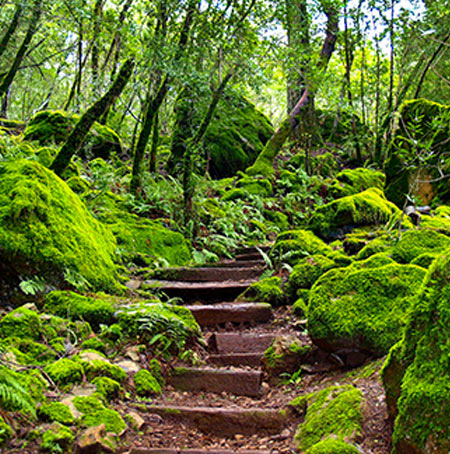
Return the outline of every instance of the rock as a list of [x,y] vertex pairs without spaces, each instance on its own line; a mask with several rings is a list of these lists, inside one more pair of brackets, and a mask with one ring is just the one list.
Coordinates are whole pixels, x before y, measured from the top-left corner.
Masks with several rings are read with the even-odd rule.
[[122,369],[128,374],[134,374],[140,371],[141,369],[140,365],[133,361],[129,360],[123,360],[116,363],[114,364],[116,365]]
[[414,265],[389,264],[372,268],[361,268],[359,263],[349,267],[330,270],[317,281],[310,293],[307,315],[308,321],[308,330],[312,340],[318,347],[337,354],[345,360],[348,354],[353,367],[358,357],[357,352],[378,357],[385,355],[400,338],[410,306],[409,298],[417,292],[425,274],[424,269]]
[[138,431],[140,431],[143,427],[145,425],[145,421],[138,413],[131,411],[126,415],[126,419],[130,421],[132,426]]
[[102,361],[109,362],[105,357],[105,356],[97,352],[93,351],[84,351],[80,352],[79,357],[82,361],[86,361],[86,362],[98,360]]
[[390,416],[394,422],[393,446],[396,453],[401,454],[413,453],[418,454],[447,454],[450,450],[450,429],[448,417],[450,413],[450,359],[449,350],[450,328],[449,294],[450,290],[449,276],[450,270],[450,249],[447,249],[431,266],[417,295],[411,299],[411,310],[406,328],[399,342],[391,350],[382,371],[383,382],[386,392],[386,400]]
[[75,454],[93,454],[114,453],[116,443],[113,437],[106,437],[105,429],[105,425],[101,423],[101,425],[85,429],[75,444],[74,450]]
[[383,190],[386,178],[382,172],[366,168],[357,168],[355,169],[345,169],[337,174],[335,179],[332,182],[328,189],[328,194],[335,199],[359,193],[371,188],[376,188]]

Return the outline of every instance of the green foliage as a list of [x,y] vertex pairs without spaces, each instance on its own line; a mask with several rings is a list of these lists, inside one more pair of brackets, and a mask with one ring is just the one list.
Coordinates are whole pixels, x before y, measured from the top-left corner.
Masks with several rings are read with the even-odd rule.
[[38,409],[38,416],[45,421],[53,422],[57,422],[66,425],[71,425],[76,421],[69,407],[63,403],[55,401],[55,402],[48,403],[41,405]]
[[359,193],[371,188],[375,188],[383,190],[384,188],[386,178],[384,174],[375,170],[364,168],[359,168],[355,169],[345,169],[336,175],[336,179],[333,181],[328,190],[328,194],[334,199],[349,196]]
[[[0,367],[0,408],[7,411],[17,411],[32,415],[34,417],[36,414],[34,399],[22,376],[15,372],[2,365]],[[7,429],[3,427],[6,432],[6,436],[9,433]]]
[[370,268],[359,267],[355,266],[330,270],[317,281],[310,292],[308,314],[308,329],[312,339],[320,345],[326,345],[328,349],[336,350],[343,347],[356,349],[378,355],[386,354],[395,342],[399,340],[410,306],[410,297],[416,293],[425,274],[425,269],[412,265],[389,264],[380,267]]
[[13,432],[12,428],[6,423],[2,417],[0,417],[0,447],[3,446],[12,438]]
[[123,389],[120,383],[113,379],[106,376],[100,376],[102,377],[97,377],[92,380],[91,383],[96,386],[97,392],[103,397],[106,402],[108,402],[119,397],[123,394]]
[[111,233],[91,216],[77,196],[68,188],[66,184],[52,173],[35,162],[20,160],[19,161],[0,163],[0,203],[3,208],[0,213],[0,247],[3,259],[8,263],[15,263],[13,268],[29,276],[30,269],[48,281],[60,285],[64,278],[64,272],[69,269],[81,275],[95,288],[116,290],[115,266],[112,260],[112,255],[115,249],[115,242]]
[[148,397],[148,396],[161,394],[161,386],[155,377],[148,370],[142,369],[136,373],[133,378],[136,394],[141,397]]
[[86,397],[82,396],[73,398],[73,403],[77,410],[83,413],[81,420],[84,426],[89,427],[97,426],[101,424],[105,424],[106,432],[112,432],[116,434],[122,433],[127,426],[117,411],[106,408],[102,402],[94,397]]
[[[341,442],[353,440],[357,440],[361,435],[361,428],[363,420],[362,410],[363,396],[361,391],[349,385],[345,386],[333,386],[308,395],[302,398],[303,406],[306,399],[306,414],[304,422],[298,426],[295,437],[297,448],[300,452],[306,451],[315,453],[314,449],[310,451],[315,445],[327,439],[333,438]],[[339,454],[347,452],[344,450],[336,452]],[[294,406],[298,405],[298,402],[293,402]],[[317,452],[321,452],[318,446]]]
[[94,298],[85,296],[69,291],[54,291],[46,295],[44,302],[44,310],[49,313],[68,318],[72,320],[82,320],[87,321],[96,331],[101,324],[110,325],[114,320],[114,308],[112,303],[108,301],[106,295]]

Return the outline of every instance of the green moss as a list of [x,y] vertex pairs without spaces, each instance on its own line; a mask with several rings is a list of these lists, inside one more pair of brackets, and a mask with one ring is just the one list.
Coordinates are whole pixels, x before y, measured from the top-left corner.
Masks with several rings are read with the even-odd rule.
[[266,302],[274,306],[282,305],[284,301],[284,297],[282,281],[280,277],[275,276],[273,277],[265,278],[258,282],[251,284],[247,290],[240,295],[237,299],[241,301],[262,302]]
[[356,260],[363,260],[368,258],[373,255],[380,253],[390,253],[393,241],[388,235],[382,235],[372,240],[365,246],[360,250],[356,256]]
[[0,321],[0,334],[4,337],[9,337],[28,338],[37,340],[40,338],[41,330],[41,323],[38,313],[25,307],[20,307],[5,315]]
[[18,363],[27,365],[40,366],[47,364],[48,362],[52,362],[56,359],[57,355],[53,350],[46,345],[39,343],[27,338],[22,339],[20,338],[13,338],[9,337],[0,340],[0,350],[4,349],[15,354]]
[[335,351],[341,348],[354,349],[380,356],[386,354],[399,339],[410,305],[409,297],[417,291],[425,274],[425,269],[412,265],[391,264],[375,268],[357,269],[353,267],[330,270],[316,282],[310,293],[308,313],[308,330],[314,342],[329,350]]
[[439,253],[437,252],[426,252],[418,256],[411,261],[411,264],[423,267],[424,268],[428,268],[439,255]]
[[334,199],[353,195],[359,193],[371,188],[376,188],[383,190],[386,178],[384,174],[375,170],[364,168],[357,168],[355,169],[345,169],[338,174],[328,190],[329,195]]
[[97,377],[92,380],[92,384],[96,386],[97,392],[108,402],[119,397],[123,393],[123,389],[120,383],[106,376]]
[[120,367],[116,365],[112,364],[107,361],[103,361],[99,359],[89,361],[83,361],[83,364],[86,376],[89,381],[93,380],[96,377],[107,377],[112,379],[118,382],[123,382],[126,380],[127,376],[126,372]]
[[327,177],[331,177],[338,171],[339,167],[338,163],[335,156],[329,152],[325,152],[327,153],[320,154],[312,157],[311,162],[312,160],[312,165],[314,173],[321,176],[325,178]]
[[279,337],[272,342],[271,346],[266,349],[263,356],[263,362],[267,370],[273,375],[279,376],[282,373],[292,373],[296,371],[302,358],[309,352],[311,348],[310,345],[301,344],[298,339],[290,337]]
[[450,238],[437,232],[429,230],[412,230],[404,233],[401,238],[394,247],[392,253],[392,258],[401,263],[410,263],[416,258],[425,253],[437,253],[442,252],[450,246]]
[[84,178],[77,176],[73,176],[67,180],[67,183],[71,190],[77,194],[81,195],[88,191],[89,190],[91,186],[89,182]]
[[66,387],[68,385],[78,383],[82,380],[84,372],[83,366],[79,362],[66,358],[62,358],[52,364],[47,365],[44,370],[50,377],[58,386]]
[[276,263],[287,263],[293,266],[301,259],[308,256],[318,254],[327,255],[331,253],[332,249],[325,243],[310,231],[306,230],[292,230],[290,231],[286,231],[279,234],[270,252],[271,259]]
[[122,418],[117,411],[106,408],[101,401],[93,397],[86,397],[82,396],[73,398],[73,402],[77,410],[83,413],[81,420],[86,427],[92,427],[104,424],[106,432],[112,432],[116,434],[120,434],[126,429],[126,425]]
[[244,178],[239,179],[236,183],[236,188],[242,188],[250,194],[261,197],[268,197],[273,193],[273,188],[271,182],[267,178],[257,179],[259,178],[254,178],[247,176],[242,177]]
[[354,446],[347,443],[343,441],[334,439],[332,438],[328,438],[314,445],[307,450],[305,454],[360,454],[360,450]]
[[412,300],[412,308],[405,331],[400,341],[391,351],[382,372],[389,412],[392,417],[396,416],[393,437],[394,452],[398,454],[410,452],[425,454],[431,452],[441,454],[447,453],[450,448],[450,428],[447,417],[450,413],[450,345],[450,312],[448,303],[450,296],[449,272],[450,268],[450,249],[447,249],[430,267],[420,290]]
[[114,308],[111,302],[104,298],[95,298],[88,297],[69,291],[53,291],[46,296],[44,302],[44,311],[63,317],[68,317],[72,320],[83,320],[88,322],[94,329],[98,329],[101,324],[110,325],[114,320]]
[[361,428],[363,420],[362,410],[363,396],[361,391],[351,386],[333,386],[307,396],[307,408],[304,422],[298,426],[295,437],[297,448],[302,452],[306,451],[322,441],[328,438],[332,437],[340,441],[344,441],[357,440],[361,435]]
[[[74,115],[67,112],[59,111],[41,111],[31,118],[24,132],[24,140],[38,141],[40,145],[60,144],[66,140],[79,119],[79,115]],[[113,150],[114,151],[121,154],[122,148],[120,138],[112,129],[98,123],[95,123],[88,134],[86,141],[81,151],[81,156],[98,157],[107,158]]]
[[249,198],[249,194],[245,189],[239,188],[233,188],[225,192],[221,198],[221,200],[225,202],[227,201],[244,200],[248,200]]
[[31,270],[55,284],[60,284],[68,270],[83,277],[93,288],[116,289],[115,277],[116,269],[112,259],[115,248],[115,241],[111,233],[90,215],[85,206],[69,187],[52,172],[44,168],[35,162],[23,160],[0,163],[0,242],[0,257],[5,264],[25,276],[29,275]]
[[5,445],[12,437],[13,435],[13,431],[11,427],[7,424],[1,416],[0,417],[0,447]]
[[289,227],[289,221],[287,215],[278,211],[264,209],[262,212],[265,219],[270,223],[274,225],[281,231],[286,231]]
[[[353,228],[359,226],[387,224],[388,222],[393,223],[401,217],[401,211],[392,203],[387,200],[381,190],[372,188],[360,193],[341,198],[322,206],[317,207],[310,220],[310,228],[317,234],[325,238],[340,234],[340,231],[344,228]],[[404,226],[410,226],[411,224],[404,220]]]
[[97,337],[93,337],[86,340],[80,345],[80,349],[83,350],[94,350],[102,353],[106,353],[107,347],[105,343],[100,339]]
[[310,289],[316,280],[327,271],[337,266],[334,261],[320,254],[315,254],[301,259],[295,266],[289,277],[286,291],[291,302],[294,300],[299,289]]
[[42,435],[42,441],[39,447],[41,451],[52,453],[71,452],[71,448],[75,438],[71,430],[63,425],[55,423]]
[[66,425],[71,425],[76,421],[69,407],[61,402],[52,402],[45,404],[41,405],[38,409],[38,416],[45,421],[53,422],[57,422]]
[[161,394],[161,386],[156,379],[148,370],[142,369],[135,374],[133,378],[134,382],[135,390],[137,395],[143,397],[147,397],[153,395]]
[[309,300],[309,290],[305,289],[301,289],[297,290],[297,299],[294,303],[292,307],[292,309],[293,313],[297,316],[303,317],[307,313],[307,309]]
[[[129,337],[144,336],[151,336],[162,333],[167,335],[171,333],[177,337],[185,340],[190,337],[194,337],[200,335],[200,328],[192,314],[188,309],[181,306],[170,305],[156,302],[157,301],[144,301],[140,303],[130,304],[120,307],[116,314],[123,332]],[[154,321],[155,330],[145,331],[142,327],[144,319],[150,319]]]
[[157,381],[161,387],[161,388],[165,386],[165,380],[162,372],[162,368],[160,362],[155,358],[154,358],[150,361],[149,366],[149,370],[152,375]]
[[376,268],[381,267],[386,265],[395,264],[396,262],[384,252],[379,252],[368,257],[367,259],[354,262],[351,265],[353,269],[365,269]]

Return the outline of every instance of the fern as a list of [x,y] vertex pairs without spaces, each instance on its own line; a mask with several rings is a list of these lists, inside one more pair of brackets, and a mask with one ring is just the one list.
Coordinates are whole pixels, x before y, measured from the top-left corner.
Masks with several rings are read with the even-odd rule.
[[0,408],[9,411],[17,411],[31,414],[34,418],[36,415],[35,404],[30,394],[24,386],[20,382],[20,376],[16,373],[10,370],[4,366],[0,366]]

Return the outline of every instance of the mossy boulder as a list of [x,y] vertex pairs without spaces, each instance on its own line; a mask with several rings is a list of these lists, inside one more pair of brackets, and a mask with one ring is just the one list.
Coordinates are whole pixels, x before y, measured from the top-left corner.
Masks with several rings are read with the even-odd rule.
[[285,300],[283,289],[283,284],[281,278],[276,276],[265,278],[258,282],[251,284],[248,289],[236,299],[240,301],[263,302],[269,303],[274,306],[278,306],[283,304]]
[[398,454],[416,453],[421,454],[433,453],[442,454],[450,452],[450,428],[448,418],[450,411],[450,343],[450,312],[448,302],[450,298],[450,248],[431,265],[418,293],[412,300],[412,306],[406,327],[400,341],[391,350],[382,371],[383,382],[386,390],[386,399],[390,416],[395,418],[393,440],[394,451]]
[[352,195],[359,193],[371,188],[376,188],[383,191],[386,179],[383,173],[375,170],[364,168],[357,168],[355,169],[345,169],[336,175],[336,177],[328,189],[328,194],[335,199]]
[[59,423],[55,422],[50,427],[48,430],[46,430],[42,436],[42,441],[39,447],[40,451],[51,453],[67,453],[71,452],[71,448],[75,438],[73,434],[71,429]]
[[65,388],[70,385],[78,383],[83,379],[84,371],[83,365],[78,361],[73,360],[68,358],[62,358],[55,362],[46,366],[44,370],[57,385]]
[[432,230],[420,229],[422,230],[411,230],[404,233],[399,241],[394,245],[392,252],[392,258],[400,263],[409,263],[425,253],[440,253],[450,247],[450,238],[447,236]]
[[310,289],[316,280],[323,274],[336,266],[334,261],[320,254],[315,254],[301,259],[295,266],[290,274],[286,290],[288,296],[290,301],[294,301],[297,295],[297,291],[301,289]]
[[126,207],[122,198],[111,193],[106,193],[99,198],[92,207],[96,214],[97,218],[106,224],[117,240],[117,252],[125,263],[132,262],[147,266],[156,263],[167,266],[180,266],[185,265],[191,260],[191,254],[188,244],[182,234],[171,230],[158,221],[145,218],[130,213]]
[[108,408],[99,400],[92,396],[81,396],[73,398],[73,403],[76,409],[82,413],[81,422],[86,427],[95,427],[104,424],[106,432],[111,432],[118,435],[122,433],[126,428],[126,424],[118,412]]
[[71,425],[76,421],[69,407],[61,402],[54,401],[56,402],[47,403],[42,405],[38,408],[38,415],[42,420],[52,422],[57,422],[66,425]]
[[[77,115],[62,111],[41,111],[31,118],[26,127],[24,133],[24,140],[36,141],[42,146],[63,143],[69,136],[80,117]],[[108,158],[112,152],[122,153],[122,146],[119,136],[111,128],[96,122],[89,132],[85,142],[80,152],[82,157],[95,157]]]
[[136,373],[133,378],[136,394],[141,397],[146,397],[161,394],[162,389],[156,378],[147,370],[142,369]]
[[[42,366],[57,359],[57,354],[53,348],[42,343],[36,342],[29,338],[8,337],[0,339],[0,349],[4,349],[4,351],[14,355],[18,363],[23,365]],[[38,336],[40,334],[38,330],[37,332]]]
[[96,386],[97,391],[102,397],[106,402],[116,399],[124,393],[122,385],[117,381],[106,376],[100,376],[102,377],[97,377],[93,379],[91,383]]
[[297,398],[288,405],[298,412],[305,414],[304,422],[298,426],[295,436],[296,448],[302,453],[326,452],[319,449],[323,445],[319,445],[314,452],[314,446],[324,442],[330,447],[334,445],[326,440],[333,439],[342,443],[359,441],[362,433],[363,411],[363,405],[364,401],[362,392],[351,385],[328,387],[318,392]]
[[[312,230],[318,235],[324,238],[330,238],[337,237],[346,233],[357,227],[364,226],[377,226],[381,224],[391,223],[400,218],[401,212],[395,205],[387,200],[381,190],[376,188],[371,188],[360,193],[344,197],[322,206],[317,207],[312,216],[309,224]],[[406,220],[405,226],[412,226]]]
[[73,193],[67,185],[52,172],[35,162],[26,160],[19,160],[0,163],[0,272],[5,268],[5,274],[0,273],[0,297],[5,298],[18,282],[20,277],[39,275],[51,283],[60,285],[69,273],[82,279],[94,289],[117,290],[117,285],[115,281],[116,267],[112,260],[116,245],[114,237],[108,229],[92,217],[77,195]]
[[127,378],[127,374],[122,368],[117,365],[113,364],[106,360],[96,359],[88,361],[82,361],[86,376],[86,378],[90,381],[94,380],[97,377],[107,377],[120,383],[123,383]]
[[361,452],[357,447],[347,443],[343,441],[337,440],[333,438],[328,438],[314,445],[305,452],[305,454],[360,454]]
[[45,296],[44,302],[44,311],[61,317],[65,317],[74,320],[83,320],[88,322],[94,329],[98,329],[101,324],[108,325],[112,324],[115,320],[114,313],[115,311],[112,303],[108,300],[107,296],[94,298],[85,296],[69,291],[54,291]]
[[272,184],[269,179],[265,178],[255,178],[247,176],[243,176],[243,177],[239,179],[236,183],[236,188],[242,188],[250,194],[261,197],[268,197],[272,194],[273,190]]
[[42,331],[41,321],[38,313],[35,311],[25,307],[20,307],[5,315],[0,321],[0,333],[2,337],[15,337],[23,339],[26,338],[37,340],[39,339]]
[[355,352],[378,356],[384,355],[399,340],[406,316],[410,308],[410,297],[417,292],[425,274],[425,269],[412,265],[389,264],[384,266],[372,268],[349,267],[330,270],[317,280],[310,293],[308,312],[308,329],[313,342],[323,349],[345,355]]
[[274,263],[287,263],[293,266],[298,263],[301,259],[311,255],[320,254],[326,256],[332,252],[331,246],[329,246],[312,232],[308,230],[290,230],[279,234],[270,252],[270,257]]

